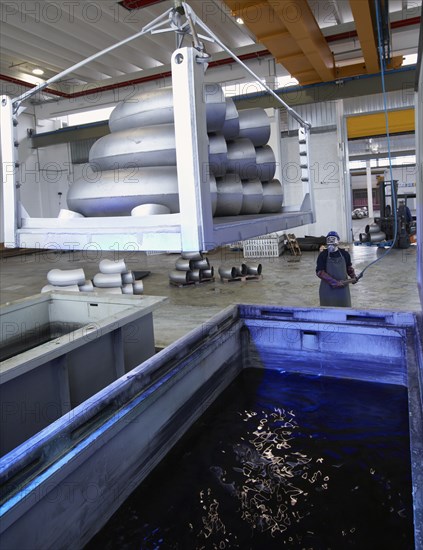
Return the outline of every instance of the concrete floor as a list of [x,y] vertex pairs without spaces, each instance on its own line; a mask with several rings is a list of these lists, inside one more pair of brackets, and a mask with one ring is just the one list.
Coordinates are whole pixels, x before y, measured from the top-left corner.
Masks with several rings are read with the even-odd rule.
[[[174,267],[179,254],[148,255],[142,252],[125,253],[89,251],[66,253],[47,251],[29,255],[0,258],[0,302],[4,303],[39,293],[47,281],[46,275],[51,268],[66,269],[83,268],[87,279],[91,279],[98,271],[99,261],[104,258],[117,259],[124,258],[129,269],[150,271],[149,275],[143,279],[145,295],[167,296],[168,300],[153,313],[156,345],[162,347],[167,345],[229,305],[238,303],[269,304],[288,306],[313,307],[319,306],[318,290],[319,280],[314,273],[318,252],[303,252],[299,261],[292,261],[293,257],[288,252],[277,258],[244,259],[242,251],[233,251],[225,246],[206,254],[215,270],[215,281],[178,288],[170,285],[168,275]],[[421,311],[416,280],[416,246],[404,250],[394,249],[379,262],[368,269],[359,283],[350,287],[353,307],[357,309],[378,309],[412,311]],[[242,263],[252,264],[261,263],[263,267],[261,280],[222,282],[217,273],[219,265],[236,266]],[[349,245],[349,250],[357,273],[361,272],[368,264],[384,254],[386,250],[375,247]]]

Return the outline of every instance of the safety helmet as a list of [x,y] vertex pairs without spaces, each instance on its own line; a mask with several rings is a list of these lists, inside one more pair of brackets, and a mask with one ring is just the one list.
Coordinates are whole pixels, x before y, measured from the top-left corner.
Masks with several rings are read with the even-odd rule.
[[339,242],[340,241],[338,233],[335,231],[329,231],[329,232],[326,236],[326,244],[335,244]]
[[331,231],[327,234],[326,239],[326,240],[331,239],[329,240],[334,240],[335,237],[339,242],[340,238],[337,232],[335,231]]

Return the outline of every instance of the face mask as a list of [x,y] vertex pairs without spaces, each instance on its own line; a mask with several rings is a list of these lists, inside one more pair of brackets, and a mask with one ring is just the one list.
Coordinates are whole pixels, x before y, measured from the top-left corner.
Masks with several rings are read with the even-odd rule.
[[332,253],[337,251],[338,249],[338,240],[335,236],[331,236],[327,238],[327,245],[329,253]]

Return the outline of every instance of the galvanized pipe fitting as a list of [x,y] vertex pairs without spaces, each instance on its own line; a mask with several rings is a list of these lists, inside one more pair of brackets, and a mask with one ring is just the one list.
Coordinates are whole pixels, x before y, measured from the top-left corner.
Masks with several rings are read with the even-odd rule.
[[242,181],[243,193],[243,197],[241,210],[240,214],[257,214],[261,211],[263,203],[263,189],[261,181],[258,179],[254,179],[252,180],[246,180]]
[[239,132],[240,128],[239,121],[239,116],[238,111],[232,98],[226,97],[226,111],[224,124],[222,129],[222,133],[226,140],[232,140],[239,137]]
[[204,279],[209,278],[213,278],[214,276],[214,267],[212,266],[209,267],[211,268],[202,270],[202,276]]
[[212,210],[212,216],[214,216],[216,211],[217,203],[217,187],[216,180],[215,176],[211,175],[209,179],[210,183],[210,194]]
[[194,252],[183,252],[185,251],[181,252],[181,258],[182,258],[186,260],[192,260],[196,261],[204,259],[203,258],[203,256],[202,252],[192,251]]
[[132,284],[133,290],[133,294],[138,295],[144,294],[143,293],[143,281],[141,280],[137,280]]
[[234,267],[229,267],[221,266],[218,268],[218,272],[221,278],[230,279],[234,279],[237,275],[237,269]]
[[241,264],[241,266],[236,266],[234,267],[236,275],[234,276],[238,277],[241,276],[245,276],[247,273],[247,268],[246,264]]
[[[137,94],[131,98],[131,101],[123,101],[118,104],[112,112],[109,119],[109,127],[112,132],[120,131],[125,129],[155,125],[160,125],[174,122],[173,99],[172,87],[165,87],[158,90],[143,92]],[[219,84],[205,84],[204,95],[206,103],[206,113],[207,131],[212,132],[221,130],[225,120],[226,110],[226,103],[222,88]]]
[[127,272],[126,264],[124,259],[122,259],[115,261],[108,259],[104,259],[99,262],[99,269],[101,273],[106,274],[121,274]]
[[228,151],[227,158],[227,174],[238,174],[243,179],[247,179],[257,176],[256,153],[255,147],[250,139],[244,138],[239,138],[232,141],[228,141],[227,146]]
[[79,290],[82,292],[91,292],[95,289],[91,280],[86,280],[84,284],[80,285],[79,286]]
[[120,287],[97,287],[93,290],[97,293],[112,294],[122,294],[122,288]]
[[174,270],[169,273],[169,277],[170,281],[180,284],[185,284],[189,282],[189,271],[182,271]]
[[270,135],[270,122],[268,116],[263,108],[252,108],[239,111],[239,123],[240,127],[239,136],[241,138],[247,138],[251,140],[255,146],[263,146],[269,141]]
[[93,179],[88,182],[82,177],[71,185],[68,192],[67,199],[68,204],[72,209],[81,213],[88,217],[105,216],[129,216],[134,208],[144,204],[156,203],[164,205],[173,213],[179,212],[179,200],[177,171],[176,166],[159,166],[140,168],[108,170],[97,174],[93,174]]
[[122,273],[121,276],[123,285],[124,284],[131,284],[135,281],[135,277],[132,271],[131,272],[130,270],[125,273]]
[[176,260],[175,265],[176,270],[180,271],[184,271],[187,272],[193,269],[193,260],[187,259],[183,259],[185,258],[181,257]]
[[190,281],[201,282],[202,278],[202,273],[200,269],[194,269],[188,272],[188,278]]
[[95,287],[101,288],[105,288],[122,287],[122,278],[120,273],[107,273],[109,274],[101,273],[97,273],[93,279],[93,283]]
[[67,270],[55,269],[50,270],[47,274],[47,281],[52,285],[62,287],[66,286],[84,284],[86,279],[84,271],[82,268]]
[[261,275],[262,271],[262,264],[250,265],[247,264],[246,267],[247,270],[246,274],[249,275]]
[[89,154],[90,167],[96,172],[107,170],[121,170],[136,167],[171,166],[176,166],[176,153],[175,132],[173,124],[164,124],[160,125],[132,128],[111,133],[100,138],[92,145]]
[[131,216],[135,216],[142,217],[140,216],[158,215],[169,214],[171,213],[170,208],[162,204],[148,203],[146,204],[142,204],[135,207],[131,210]]
[[134,294],[133,285],[129,283],[122,285],[122,294],[130,294],[130,295]]
[[193,260],[192,267],[193,265],[192,269],[198,269],[202,270],[209,269],[210,266],[209,261],[207,257],[206,257],[199,260]]
[[268,144],[263,146],[255,148],[256,152],[256,156],[257,174],[258,178],[263,182],[271,181],[274,177],[276,169],[276,161],[274,153],[272,148]]
[[216,178],[217,192],[217,201],[216,205],[215,216],[220,216],[239,215],[241,211],[243,198],[243,189],[241,179],[238,174],[226,174],[224,178]]
[[263,190],[263,205],[260,213],[277,213],[281,211],[284,198],[283,187],[280,181],[274,178],[271,182],[262,182]]
[[227,144],[225,139],[222,134],[209,134],[209,172],[215,176],[224,176],[227,170]]

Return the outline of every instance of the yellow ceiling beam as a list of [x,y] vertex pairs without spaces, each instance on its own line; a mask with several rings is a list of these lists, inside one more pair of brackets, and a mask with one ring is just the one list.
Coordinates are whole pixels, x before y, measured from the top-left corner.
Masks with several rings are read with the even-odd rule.
[[266,34],[260,36],[260,40],[264,42],[269,40],[273,40],[275,39],[280,40],[284,40],[292,38],[288,31],[282,31],[280,30],[275,32]]
[[[267,1],[241,0],[225,0],[234,15],[242,18],[244,23],[255,36],[290,73],[299,80],[300,84],[326,81],[335,79],[335,72],[332,54],[308,4],[306,0],[271,0]],[[303,71],[314,76],[302,80]]]
[[271,3],[276,14],[298,45],[322,81],[326,81],[334,79],[335,75],[333,59],[333,55],[306,0],[278,0],[280,1]]
[[[375,113],[375,114],[352,116],[347,118],[347,133],[349,139],[368,137],[380,135],[386,135],[386,121],[384,113]],[[392,134],[415,131],[415,113],[413,108],[393,111],[388,111],[388,121],[389,133]]]
[[367,73],[374,73],[379,72],[379,60],[377,50],[377,42],[374,29],[371,10],[370,0],[349,0],[356,28],[357,33],[365,62]]
[[[242,18],[245,25],[282,66],[303,85],[329,81],[369,73],[375,73],[380,71],[372,18],[372,0],[349,0],[355,21],[358,36],[363,54],[364,62],[354,63],[336,68],[331,50],[317,23],[307,0],[224,0],[234,15]],[[393,59],[388,68],[396,68],[402,65],[402,56]]]
[[[336,77],[339,79],[360,75],[366,74],[366,64],[362,62],[362,63],[351,64],[336,68]],[[392,58],[390,63],[386,67],[387,70],[396,69],[401,67],[403,60],[403,56],[396,56]]]

